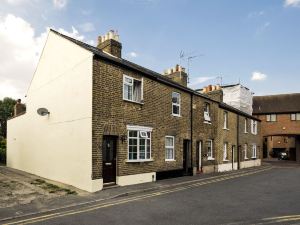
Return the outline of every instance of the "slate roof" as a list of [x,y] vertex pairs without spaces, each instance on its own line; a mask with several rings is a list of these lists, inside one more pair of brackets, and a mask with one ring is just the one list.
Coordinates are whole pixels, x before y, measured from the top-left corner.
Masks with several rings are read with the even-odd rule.
[[292,94],[268,95],[269,96],[254,96],[253,101],[253,114],[261,114],[282,113],[287,113],[300,112],[300,93],[294,93]]
[[101,50],[96,47],[90,45],[81,41],[75,39],[65,35],[53,29],[49,30],[60,36],[74,43],[91,52],[95,55],[99,57],[104,60],[110,61],[127,68],[132,69],[141,73],[147,77],[170,86],[172,86],[179,89],[190,93],[194,95],[200,96],[211,101],[219,103],[222,108],[224,108],[230,111],[232,111],[238,114],[251,118],[260,121],[257,118],[243,112],[228,105],[224,103],[220,103],[212,99],[207,95],[197,92],[197,91],[181,85],[176,82],[173,81],[167,77],[163,75],[136,64],[122,58],[119,58],[109,54],[105,53]]

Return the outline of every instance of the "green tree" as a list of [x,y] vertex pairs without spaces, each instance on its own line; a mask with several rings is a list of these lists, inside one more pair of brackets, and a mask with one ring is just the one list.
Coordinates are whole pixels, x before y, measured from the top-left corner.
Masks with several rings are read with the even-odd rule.
[[11,98],[7,97],[2,100],[0,100],[0,136],[6,138],[7,134],[7,119],[13,115],[14,105],[16,104],[16,100],[15,100]]

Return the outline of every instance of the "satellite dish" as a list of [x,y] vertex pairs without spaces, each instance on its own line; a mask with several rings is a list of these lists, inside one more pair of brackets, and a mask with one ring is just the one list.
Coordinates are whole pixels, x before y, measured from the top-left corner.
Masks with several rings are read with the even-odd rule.
[[41,116],[49,115],[51,113],[45,108],[39,108],[37,111],[37,113]]

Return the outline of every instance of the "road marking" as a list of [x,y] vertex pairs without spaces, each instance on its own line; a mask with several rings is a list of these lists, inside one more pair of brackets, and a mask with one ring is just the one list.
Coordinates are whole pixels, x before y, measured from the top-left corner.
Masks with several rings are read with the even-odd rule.
[[300,213],[299,215],[290,215],[286,216],[274,217],[265,218],[262,220],[267,220],[282,219],[291,218],[296,217],[300,217]]
[[48,220],[82,213],[96,210],[102,208],[123,204],[134,201],[136,201],[152,197],[154,197],[167,194],[184,190],[208,184],[215,183],[222,181],[236,178],[254,174],[265,171],[269,170],[273,167],[268,167],[266,168],[253,171],[248,171],[244,173],[238,174],[229,175],[221,179],[215,178],[217,179],[213,179],[206,181],[200,180],[198,183],[190,184],[186,186],[182,187],[178,187],[173,189],[161,191],[156,192],[139,196],[127,198],[128,199],[118,200],[113,202],[96,204],[85,208],[85,209],[77,209],[67,211],[60,213],[54,213],[42,216],[35,217],[22,220],[9,223],[6,223],[6,225],[21,224],[30,224]]

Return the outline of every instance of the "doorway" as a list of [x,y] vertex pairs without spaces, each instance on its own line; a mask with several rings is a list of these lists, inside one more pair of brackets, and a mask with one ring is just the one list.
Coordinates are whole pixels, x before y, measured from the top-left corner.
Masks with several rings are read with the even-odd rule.
[[183,143],[183,175],[189,175],[191,171],[191,162],[190,145],[190,140],[184,140]]
[[103,178],[103,183],[107,184],[116,182],[116,155],[117,141],[117,137],[115,136],[103,136],[102,154],[103,168],[102,176]]

